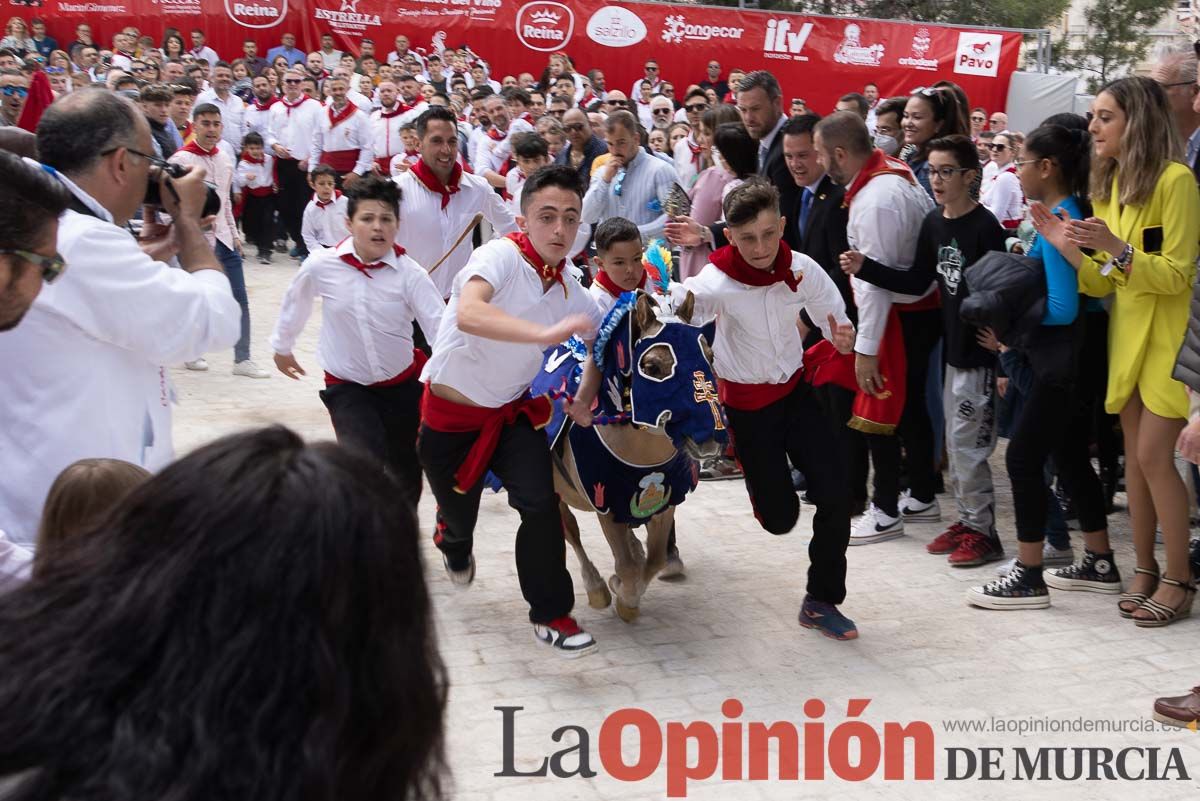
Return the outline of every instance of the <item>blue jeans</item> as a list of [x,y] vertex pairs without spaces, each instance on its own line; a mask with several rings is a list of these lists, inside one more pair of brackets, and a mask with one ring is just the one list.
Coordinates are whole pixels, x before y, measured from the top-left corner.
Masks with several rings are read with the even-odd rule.
[[241,308],[241,335],[234,347],[234,363],[250,359],[250,315],[244,277],[242,256],[217,240],[215,251],[216,256],[221,263],[227,278],[230,283],[233,296]]

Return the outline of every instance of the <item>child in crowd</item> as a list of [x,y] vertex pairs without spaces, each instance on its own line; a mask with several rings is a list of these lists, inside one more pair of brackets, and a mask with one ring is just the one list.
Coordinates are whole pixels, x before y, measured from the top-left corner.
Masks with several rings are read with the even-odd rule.
[[714,252],[700,273],[684,281],[678,292],[692,291],[699,319],[716,317],[713,367],[720,380],[718,390],[755,514],[762,527],[773,534],[788,534],[798,521],[800,508],[788,461],[808,477],[807,496],[815,505],[807,590],[799,615],[800,624],[838,640],[856,639],[858,629],[837,607],[845,600],[846,553],[850,532],[850,491],[842,452],[810,385],[803,377],[803,343],[797,324],[803,307],[841,353],[849,353],[854,345],[854,331],[838,288],[826,272],[810,257],[794,252],[781,240],[787,220],[781,215],[777,188],[756,176],[726,195],[723,205],[727,238],[732,244]]
[[274,156],[264,152],[264,142],[261,134],[251,131],[243,138],[243,150],[236,168],[234,180],[235,202],[240,202],[242,209],[242,225],[245,239],[257,247],[259,263],[268,264],[272,261],[275,196],[278,190],[275,174]]
[[413,346],[412,331],[414,317],[425,331],[437,331],[445,305],[426,270],[405,254],[403,247],[395,245],[401,189],[392,181],[370,173],[356,181],[346,194],[350,235],[334,248],[312,250],[284,295],[279,319],[270,340],[277,369],[294,380],[305,374],[292,352],[294,344],[308,319],[316,296],[324,301],[318,352],[325,375],[325,388],[319,395],[329,411],[338,441],[370,454],[402,483],[415,505],[422,491],[421,470],[415,450],[422,388],[418,378],[427,358]]
[[304,210],[302,221],[302,236],[307,250],[310,254],[322,247],[334,247],[349,235],[347,207],[349,203],[340,190],[336,190],[337,173],[334,168],[328,165],[318,165],[311,174],[311,184],[315,194]]
[[540,168],[550,163],[548,145],[545,139],[537,133],[523,132],[512,135],[512,147],[513,157],[516,163],[516,169],[510,170],[506,176],[506,191],[509,197],[508,203],[514,215],[520,213],[522,188],[528,176]]
[[142,467],[119,459],[101,458],[89,458],[76,461],[67,467],[57,476],[48,493],[39,529],[33,567],[33,577],[44,574],[62,554],[69,550],[76,539],[101,522],[108,513],[118,507],[130,492],[151,477],[151,473]]

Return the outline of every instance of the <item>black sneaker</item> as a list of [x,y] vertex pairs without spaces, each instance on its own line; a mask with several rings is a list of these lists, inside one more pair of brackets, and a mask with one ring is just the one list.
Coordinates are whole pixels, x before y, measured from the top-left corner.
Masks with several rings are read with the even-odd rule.
[[443,561],[445,570],[453,585],[459,589],[465,589],[472,583],[475,576],[476,566],[475,559],[473,554],[469,556],[466,564],[462,566],[456,565],[452,565],[450,559],[443,553]]
[[1122,587],[1121,577],[1111,554],[1097,554],[1085,549],[1079,561],[1068,567],[1050,571],[1044,577],[1046,585],[1057,590],[1072,591],[1082,591],[1106,594],[1120,594]]
[[534,632],[537,640],[558,650],[564,657],[575,658],[593,652],[597,645],[593,637],[579,627],[573,617],[566,615],[544,624],[534,624]]
[[1018,561],[1007,575],[981,586],[968,589],[967,600],[969,605],[996,610],[1033,609],[1048,608],[1050,604],[1049,594],[1039,568],[1029,568]]
[[1190,540],[1190,563],[1194,580],[1200,580],[1200,538]]

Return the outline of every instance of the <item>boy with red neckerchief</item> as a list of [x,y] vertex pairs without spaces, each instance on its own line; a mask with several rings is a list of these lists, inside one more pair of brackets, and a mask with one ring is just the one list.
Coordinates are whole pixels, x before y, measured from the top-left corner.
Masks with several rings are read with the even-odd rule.
[[[418,454],[439,507],[435,540],[452,583],[463,588],[472,583],[475,571],[472,542],[485,473],[490,469],[505,484],[509,502],[521,517],[515,548],[517,572],[536,638],[565,656],[578,656],[593,650],[596,642],[570,616],[574,600],[572,580],[565,566],[565,544],[549,449],[542,429],[552,416],[548,397],[530,398],[529,385],[542,368],[544,349],[576,334],[590,340],[603,318],[600,310],[582,286],[563,269],[579,224],[584,189],[576,170],[552,165],[539,170],[527,179],[519,222],[522,230],[477,248],[454,282],[453,291],[421,380],[426,382]],[[590,406],[600,385],[598,371],[589,359],[576,400],[566,410],[581,425],[591,424]]]
[[846,550],[849,538],[851,497],[842,452],[809,382],[805,380],[803,340],[798,325],[801,308],[806,310],[841,354],[851,352],[855,333],[838,288],[822,267],[806,255],[793,252],[782,240],[787,218],[781,217],[778,191],[764,179],[754,177],[728,194],[723,204],[728,245],[714,252],[700,273],[684,281],[675,294],[692,292],[700,319],[717,318],[712,361],[731,436],[758,522],[772,534],[788,534],[798,521],[800,508],[788,461],[808,477],[807,496],[815,505],[806,595],[799,614],[799,623],[838,640],[857,639],[857,628],[836,608],[845,600]]
[[263,264],[271,263],[274,232],[275,195],[278,191],[275,169],[274,157],[264,152],[264,140],[259,133],[250,130],[243,139],[243,149],[237,164],[233,183],[235,204],[241,202],[243,231],[247,240],[257,246],[259,262]]
[[337,172],[328,165],[320,165],[312,172],[311,183],[315,193],[305,209],[302,221],[302,239],[309,254],[321,248],[334,247],[349,235],[348,222],[348,200],[336,186]]

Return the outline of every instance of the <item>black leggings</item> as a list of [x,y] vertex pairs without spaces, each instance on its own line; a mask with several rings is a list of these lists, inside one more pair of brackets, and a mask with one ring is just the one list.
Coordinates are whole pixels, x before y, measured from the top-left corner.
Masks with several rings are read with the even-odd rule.
[[935,498],[934,438],[926,402],[926,384],[931,353],[941,337],[942,321],[940,308],[924,311],[902,312],[898,314],[903,334],[906,360],[906,394],[904,407],[895,435],[868,434],[867,440],[874,468],[873,503],[886,515],[897,517],[900,487],[901,451],[903,447],[909,488],[914,499],[926,504]]
[[1102,487],[1089,461],[1089,438],[1092,421],[1092,399],[1073,382],[1054,382],[1040,379],[1035,375],[1030,393],[1026,397],[1010,438],[1006,456],[1006,465],[1012,488],[1018,539],[1022,542],[1040,542],[1044,540],[1046,515],[1046,491],[1043,471],[1048,457],[1053,456],[1060,481],[1074,502],[1079,515],[1080,527],[1084,532],[1104,530],[1107,525]]

